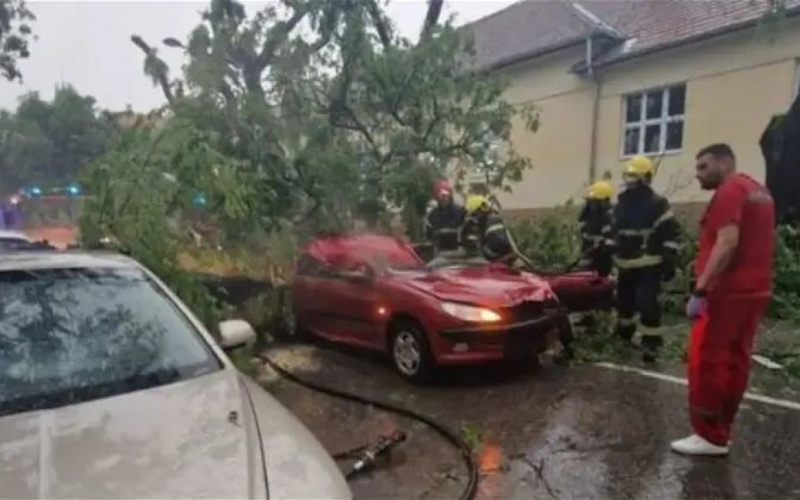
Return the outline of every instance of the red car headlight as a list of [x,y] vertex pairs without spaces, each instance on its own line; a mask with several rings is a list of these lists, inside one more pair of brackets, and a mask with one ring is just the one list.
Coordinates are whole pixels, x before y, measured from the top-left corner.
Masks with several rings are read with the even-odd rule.
[[490,309],[449,302],[442,302],[441,305],[443,310],[448,314],[454,317],[465,321],[477,323],[495,323],[502,320],[502,316],[498,313]]

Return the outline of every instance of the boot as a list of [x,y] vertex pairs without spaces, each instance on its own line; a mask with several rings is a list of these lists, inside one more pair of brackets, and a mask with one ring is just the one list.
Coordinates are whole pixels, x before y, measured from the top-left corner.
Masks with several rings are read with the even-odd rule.
[[632,346],[637,327],[635,323],[629,324],[622,324],[618,323],[616,327],[616,335],[622,340],[625,345]]
[[663,344],[663,339],[659,336],[653,336],[643,335],[641,340],[642,352],[642,358],[645,363],[654,363],[657,361],[659,353]]

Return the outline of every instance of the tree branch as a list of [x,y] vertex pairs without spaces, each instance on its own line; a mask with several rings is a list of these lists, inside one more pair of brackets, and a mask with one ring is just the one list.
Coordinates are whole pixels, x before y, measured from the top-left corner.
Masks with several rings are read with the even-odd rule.
[[[174,105],[175,100],[166,72],[159,72],[153,76],[158,82],[166,99],[170,106]],[[141,49],[145,54],[146,58],[152,57],[157,58],[154,50],[138,35],[131,35],[131,41]]]
[[440,17],[443,5],[443,0],[428,0],[428,8],[422,30],[420,36],[421,41],[429,38],[433,29],[438,23],[439,17]]
[[276,24],[271,31],[270,36],[268,36],[256,61],[256,66],[262,72],[272,61],[280,46],[287,40],[289,35],[309,12],[309,7],[306,5],[297,9],[294,13],[287,21]]
[[384,49],[390,48],[392,44],[391,31],[386,21],[381,14],[381,12],[375,0],[371,0],[367,2],[367,9],[373,24],[375,26]]

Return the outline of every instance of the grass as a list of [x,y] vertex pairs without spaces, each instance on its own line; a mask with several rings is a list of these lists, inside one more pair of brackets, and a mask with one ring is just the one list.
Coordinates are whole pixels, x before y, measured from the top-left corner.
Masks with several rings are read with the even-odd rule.
[[[792,322],[767,319],[763,322],[756,340],[754,353],[764,356],[782,365],[782,370],[770,370],[753,362],[751,385],[772,392],[785,392],[800,394],[800,328]],[[595,313],[595,325],[589,329],[577,329],[575,344],[576,362],[583,363],[611,362],[622,364],[640,362],[639,353],[623,344],[614,334],[614,314],[604,313]],[[662,366],[685,365],[690,329],[690,324],[683,318],[676,316],[667,316],[662,327],[664,332],[664,345],[660,358]]]

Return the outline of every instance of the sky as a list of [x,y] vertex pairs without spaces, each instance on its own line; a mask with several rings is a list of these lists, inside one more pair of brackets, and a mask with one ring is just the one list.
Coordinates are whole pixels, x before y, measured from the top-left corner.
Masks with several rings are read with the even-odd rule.
[[[175,0],[171,1],[142,0],[136,1],[105,0],[99,1],[46,1],[28,0],[29,7],[38,18],[32,27],[38,39],[32,43],[31,57],[20,64],[24,79],[22,83],[10,83],[0,79],[0,108],[15,109],[20,96],[35,90],[45,99],[51,99],[56,86],[70,83],[81,93],[95,96],[98,106],[119,112],[129,106],[136,111],[145,111],[164,104],[163,95],[143,73],[143,53],[129,41],[132,34],[138,34],[152,45],[169,36],[183,40],[199,21],[199,14],[209,2]],[[418,33],[427,7],[426,0],[391,0],[386,10],[402,34],[413,38]],[[513,2],[509,0],[446,0],[443,16],[456,15],[457,25],[469,22],[501,9]],[[175,72],[182,64],[182,51],[163,47],[159,52]],[[245,2],[248,12],[252,12],[267,2]]]

